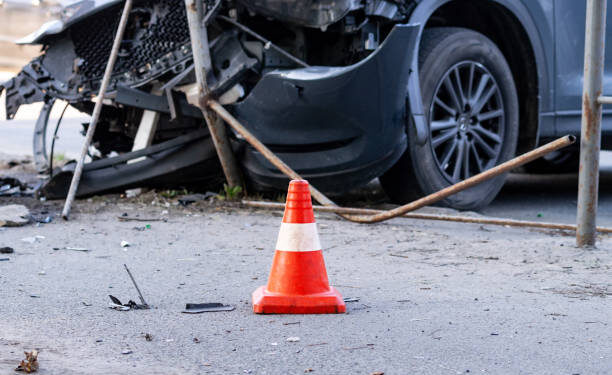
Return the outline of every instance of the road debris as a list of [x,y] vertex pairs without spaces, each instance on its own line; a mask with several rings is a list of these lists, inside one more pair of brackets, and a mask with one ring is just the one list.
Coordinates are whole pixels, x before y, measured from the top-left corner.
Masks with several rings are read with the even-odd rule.
[[136,188],[134,189],[129,189],[125,191],[125,197],[128,198],[134,198],[142,194],[143,190],[142,188]]
[[127,241],[124,240],[120,242],[122,243],[120,244],[122,248],[126,248],[131,246],[131,244]]
[[141,308],[147,309],[150,307],[149,306],[146,302],[132,274],[126,264],[124,264],[124,267],[133,283],[139,295],[139,297],[143,307]]
[[345,350],[351,351],[361,349],[374,349],[374,344],[372,343],[370,343],[363,346],[352,347],[348,347],[342,348]]
[[0,227],[16,227],[23,226],[31,222],[31,218],[30,211],[26,207],[22,205],[8,205],[0,207]]
[[15,370],[16,371],[31,373],[38,371],[39,367],[39,364],[37,359],[38,355],[38,350],[33,350],[30,352],[24,352],[26,359],[21,361],[19,365]]
[[167,219],[161,218],[148,218],[132,217],[128,217],[127,214],[123,214],[126,216],[119,216],[116,218],[120,221],[127,222],[133,221],[140,222],[152,222],[163,221],[167,221]]
[[110,300],[113,302],[109,303],[109,308],[119,311],[139,310],[144,309],[149,309],[149,306],[141,305],[136,303],[135,301],[131,300],[124,304],[117,298],[111,295],[109,295]]
[[298,337],[290,337],[285,340],[288,342],[299,342],[300,340],[300,338]]
[[0,262],[5,261],[10,261],[10,258],[0,258]]
[[145,333],[144,336],[145,340],[149,342],[153,341],[153,335],[152,335],[149,333]]
[[53,250],[55,251],[66,250],[71,251],[86,252],[90,252],[91,250],[86,248],[76,247],[64,247],[60,248],[54,247]]
[[52,222],[53,221],[53,217],[51,216],[37,217],[39,216],[32,216],[33,221],[37,223],[38,224],[48,224]]
[[11,196],[15,197],[28,196],[32,196],[34,191],[28,190],[28,186],[15,178],[8,177],[4,177],[0,179],[0,196]]
[[207,312],[234,311],[235,306],[229,305],[225,305],[221,303],[187,303],[185,309],[181,313],[192,314],[197,314]]
[[10,247],[1,247],[0,250],[0,254],[10,254],[14,253],[14,249]]
[[343,299],[345,303],[359,302],[360,301],[359,297],[347,297]]
[[132,350],[126,349],[127,350],[123,350],[121,354],[126,355],[132,354],[133,352]]
[[193,194],[184,196],[180,198],[179,198],[178,202],[183,206],[187,206],[193,203],[206,200],[217,195],[216,193],[208,192],[204,194]]

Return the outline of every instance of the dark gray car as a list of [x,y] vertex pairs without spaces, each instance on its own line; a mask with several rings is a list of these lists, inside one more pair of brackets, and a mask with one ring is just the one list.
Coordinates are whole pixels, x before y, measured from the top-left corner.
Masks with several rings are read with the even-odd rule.
[[[233,0],[207,2],[213,63],[211,78],[213,94],[223,100],[232,113],[286,162],[322,190],[339,192],[364,184],[377,176],[393,201],[404,202],[435,191],[479,173],[556,136],[579,133],[583,63],[585,2],[570,0]],[[87,167],[79,195],[151,183],[199,183],[218,173],[215,157],[199,111],[189,104],[189,91],[194,82],[188,31],[182,2],[174,0],[137,0],[110,87],[109,101],[94,139],[98,160]],[[83,112],[90,112],[108,54],[121,7],[119,0],[77,1],[64,9],[62,20],[50,24],[21,42],[44,45],[44,54],[28,65],[15,79],[3,85],[7,93],[7,113],[12,117],[22,103],[46,101],[35,135],[35,153],[42,171],[48,170],[48,148],[40,134],[46,134],[48,114],[57,99],[62,99]],[[287,179],[253,149],[237,137],[232,141],[249,185],[258,189],[285,189]],[[445,200],[444,204],[461,209],[476,209],[491,202],[502,187],[504,175]],[[569,149],[527,166],[532,172],[569,171],[577,167],[577,150]],[[150,143],[142,150],[135,149],[135,137],[149,118],[156,118]],[[604,112],[603,145],[607,147],[612,124],[609,112]],[[50,196],[64,195],[60,182],[52,180]],[[71,173],[70,166],[55,175],[65,180]],[[612,80],[604,79],[605,90],[612,93]]]

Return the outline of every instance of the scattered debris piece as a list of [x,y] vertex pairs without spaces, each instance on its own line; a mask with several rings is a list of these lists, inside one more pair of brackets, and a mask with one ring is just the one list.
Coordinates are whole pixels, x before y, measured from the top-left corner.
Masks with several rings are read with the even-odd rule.
[[235,306],[229,305],[225,305],[221,303],[187,303],[185,309],[181,313],[192,314],[197,314],[207,312],[234,311]]
[[36,235],[37,236],[22,238],[21,241],[31,244],[33,244],[39,241],[45,239],[45,237],[44,236]]
[[197,344],[201,342],[200,341],[197,337],[194,337],[193,340],[193,342]]
[[56,251],[63,250],[74,251],[83,252],[87,252],[91,251],[90,249],[78,247],[66,247],[60,248],[54,247],[53,250]]
[[10,261],[10,258],[0,258],[0,261]]
[[38,275],[46,275],[46,271],[43,270],[43,271],[38,272]]
[[122,352],[123,355],[128,355],[133,353],[133,351],[128,349],[127,349],[123,351]]
[[163,221],[167,221],[167,219],[159,218],[145,218],[133,217],[123,216],[119,216],[116,218],[120,221],[128,222],[130,221],[143,222],[152,222]]
[[53,221],[53,217],[51,216],[45,216],[31,215],[31,218],[33,222],[40,224],[48,224],[52,222]]
[[92,304],[84,301],[80,302],[85,306],[89,307],[93,305]]
[[298,337],[290,337],[285,340],[288,342],[299,342],[300,340],[300,338]]
[[23,226],[27,224],[31,221],[31,217],[30,212],[25,206],[21,205],[8,205],[0,207],[0,227],[16,227]]
[[126,198],[134,198],[142,194],[143,191],[142,188],[136,188],[134,189],[129,189],[125,191],[125,194]]
[[328,345],[328,343],[326,342],[320,342],[322,343],[317,343],[305,345],[308,347],[319,346],[324,345]]
[[10,247],[3,247],[1,248],[0,249],[0,254],[10,254],[14,253],[14,249]]
[[124,268],[125,268],[137,291],[139,295],[139,297],[143,307],[146,309],[150,308],[149,307],[149,306],[146,302],[134,278],[132,274],[126,264],[124,264]]
[[179,203],[183,206],[187,206],[193,203],[206,200],[211,197],[215,197],[217,194],[210,192],[208,192],[204,194],[195,194],[187,195],[182,197],[178,199]]
[[299,321],[295,321],[297,322],[288,322],[282,324],[284,325],[292,325],[301,324],[301,322]]
[[358,302],[360,301],[359,297],[347,297],[342,300],[346,303]]
[[405,258],[409,259],[411,257],[404,255],[391,253],[388,255],[395,257]]
[[486,257],[482,256],[468,256],[465,258],[469,259],[484,260],[499,260],[500,258],[496,256],[490,256]]
[[384,375],[384,372],[377,371],[372,373],[370,374],[372,375]]
[[37,361],[38,353],[37,349],[30,352],[24,352],[26,359],[21,361],[19,365],[14,371],[19,371],[28,373],[32,373],[37,371],[39,367],[38,360]]
[[149,342],[153,341],[153,337],[150,333],[146,333],[144,336],[145,340]]
[[109,295],[110,300],[113,302],[109,303],[109,308],[114,309],[118,311],[128,311],[133,309],[134,310],[149,309],[149,305],[140,305],[135,302],[136,301],[130,300],[129,299],[128,303],[124,304],[117,298],[111,295]]
[[372,343],[368,344],[364,345],[366,346],[350,347],[346,347],[342,349],[346,350],[353,351],[353,350],[364,349],[374,349],[374,344]]
[[131,245],[130,243],[124,240],[122,241],[121,242],[121,247],[124,248],[130,247]]
[[15,197],[26,196],[33,196],[33,190],[28,190],[28,186],[17,179],[9,177],[0,178],[0,196],[11,196]]
[[304,372],[305,373],[310,373],[315,371],[311,368],[307,368],[309,369],[305,369]]

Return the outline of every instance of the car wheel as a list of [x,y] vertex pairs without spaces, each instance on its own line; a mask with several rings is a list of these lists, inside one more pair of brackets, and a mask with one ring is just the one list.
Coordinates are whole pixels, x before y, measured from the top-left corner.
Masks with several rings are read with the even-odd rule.
[[[427,141],[421,145],[417,144],[413,126],[409,128],[408,148],[400,159],[381,179],[382,186],[394,202],[405,203],[419,197],[433,193],[477,174],[512,158],[515,154],[518,135],[518,98],[511,71],[502,53],[491,40],[479,33],[464,28],[432,28],[424,31],[419,54],[419,76],[428,129]],[[490,203],[502,187],[506,176],[502,175],[443,200],[440,204],[458,209],[478,209]]]

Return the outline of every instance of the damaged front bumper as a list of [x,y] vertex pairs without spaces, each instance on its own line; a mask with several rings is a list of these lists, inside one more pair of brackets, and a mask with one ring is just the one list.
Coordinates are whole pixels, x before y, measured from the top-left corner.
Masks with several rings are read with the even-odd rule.
[[[283,160],[319,188],[325,191],[345,190],[379,176],[394,164],[406,148],[407,105],[408,83],[419,30],[419,25],[396,25],[379,49],[359,63],[345,67],[315,67],[283,71],[274,71],[265,75],[246,98],[232,107],[233,114],[265,144]],[[260,153],[248,147],[242,155],[242,161],[246,175],[257,185],[264,188],[283,188],[287,178],[275,168]]]

